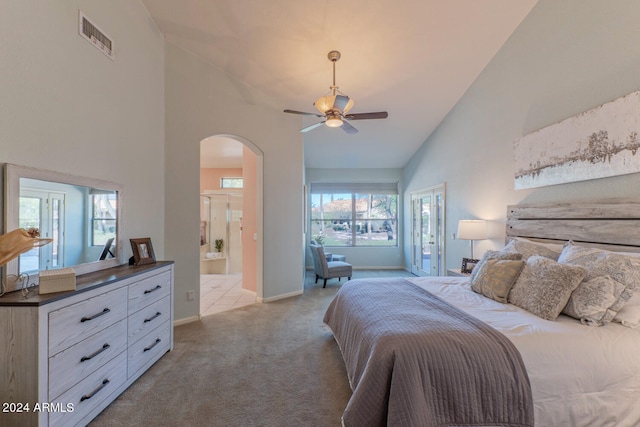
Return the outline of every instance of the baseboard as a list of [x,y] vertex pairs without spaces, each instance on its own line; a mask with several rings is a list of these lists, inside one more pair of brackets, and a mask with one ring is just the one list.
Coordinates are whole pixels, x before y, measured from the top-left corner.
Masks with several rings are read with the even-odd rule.
[[[354,270],[398,270],[411,271],[408,269],[404,266],[381,266],[375,265],[377,266],[352,266],[353,271]],[[315,267],[311,266],[307,266],[304,268],[308,271],[313,271]]]
[[266,303],[271,302],[303,294],[303,290],[298,290],[300,291],[297,291],[268,298],[257,298],[257,301],[261,303],[268,302]]
[[200,316],[199,315],[197,316],[192,316],[185,318],[177,320],[174,320],[174,327],[194,322],[200,320]]
[[241,291],[244,294],[252,295],[253,297],[257,297],[257,293],[254,291],[249,290],[242,288]]

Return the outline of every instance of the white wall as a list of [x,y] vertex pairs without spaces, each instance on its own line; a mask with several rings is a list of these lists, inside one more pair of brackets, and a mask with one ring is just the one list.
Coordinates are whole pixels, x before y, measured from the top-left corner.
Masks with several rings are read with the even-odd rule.
[[[399,220],[398,239],[398,247],[344,247],[336,248],[333,252],[345,255],[347,260],[355,269],[362,268],[404,268],[403,241],[403,232],[404,222]],[[364,168],[342,169],[332,169],[306,168],[306,182],[309,187],[312,183],[329,182],[362,183],[383,182],[399,182],[400,200],[402,196],[402,169],[368,169]],[[313,261],[308,244],[312,236],[307,234],[305,265],[309,268],[313,268]],[[399,208],[398,217],[403,219],[402,205],[399,201]]]
[[[117,182],[124,185],[123,219],[126,233],[124,241],[131,237],[151,237],[157,258],[164,258],[164,40],[140,2],[127,0],[61,1],[20,0],[0,2],[0,163],[11,163]],[[111,60],[78,35],[78,8],[115,41],[115,60]],[[131,246],[125,248],[125,257],[131,256]]]
[[[451,233],[455,232],[458,219],[479,218],[490,220],[490,240],[476,243],[476,257],[488,249],[499,247],[504,244],[506,205],[523,202],[560,201],[637,196],[640,179],[638,174],[560,185],[530,190],[515,191],[513,183],[513,141],[521,136],[640,89],[640,2],[632,0],[615,0],[604,2],[597,0],[541,0],[445,119],[407,165],[404,172],[407,193],[425,186],[447,182],[447,268],[459,268],[461,257],[470,255],[468,241],[452,241]],[[410,228],[405,227],[405,249],[408,254]],[[405,197],[405,223],[409,217],[408,201]]]
[[282,297],[301,293],[303,288],[301,260],[303,256],[302,200],[303,194],[303,144],[299,133],[300,119],[284,114],[281,110],[266,106],[257,92],[215,67],[208,64],[191,54],[167,42],[165,53],[166,65],[166,257],[175,260],[176,319],[188,319],[199,314],[199,300],[187,301],[187,291],[199,289],[199,163],[200,141],[208,136],[224,134],[242,137],[257,146],[263,153],[264,213],[264,235],[259,237],[258,244],[264,247],[263,295],[257,295],[268,301]]

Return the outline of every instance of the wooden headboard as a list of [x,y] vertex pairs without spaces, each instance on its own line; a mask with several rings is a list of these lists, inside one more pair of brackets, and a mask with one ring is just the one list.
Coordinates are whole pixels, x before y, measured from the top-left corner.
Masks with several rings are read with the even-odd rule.
[[640,252],[640,199],[605,199],[597,201],[511,205],[507,207],[506,242],[515,237],[524,237],[534,240],[561,243],[572,240],[584,246],[590,246],[608,250],[619,251]]

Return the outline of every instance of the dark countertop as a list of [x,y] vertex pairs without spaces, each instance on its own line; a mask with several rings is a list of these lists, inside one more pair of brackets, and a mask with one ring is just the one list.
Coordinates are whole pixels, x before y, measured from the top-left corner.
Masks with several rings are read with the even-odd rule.
[[81,275],[76,276],[76,290],[41,295],[37,293],[32,292],[25,298],[20,291],[14,291],[6,294],[0,297],[0,306],[39,306],[63,299],[110,284],[116,281],[122,280],[173,264],[173,261],[159,261],[155,263],[137,266],[131,266],[127,264]]

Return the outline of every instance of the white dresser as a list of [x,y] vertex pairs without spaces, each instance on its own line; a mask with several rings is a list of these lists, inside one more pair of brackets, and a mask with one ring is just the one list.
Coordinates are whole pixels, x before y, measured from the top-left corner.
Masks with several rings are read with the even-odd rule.
[[33,294],[26,298],[16,292],[0,297],[0,411],[0,426],[65,426],[85,425],[98,414],[163,355],[173,347],[173,262],[158,262],[142,266],[121,266],[77,277],[77,291],[41,295]]

